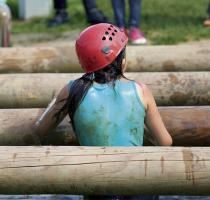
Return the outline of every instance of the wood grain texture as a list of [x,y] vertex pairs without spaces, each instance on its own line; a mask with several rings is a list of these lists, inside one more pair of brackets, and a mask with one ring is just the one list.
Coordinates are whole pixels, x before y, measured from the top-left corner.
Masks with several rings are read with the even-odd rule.
[[[151,90],[155,98],[158,105],[163,106],[205,105],[210,105],[210,73],[206,72],[164,72],[148,73],[127,73],[126,76],[131,79],[147,84]],[[76,73],[72,73],[68,74],[1,74],[0,77],[1,90],[0,91],[0,108],[31,108],[46,107],[47,105],[57,92],[62,87],[66,84],[71,80],[81,77],[82,74]]]
[[178,147],[111,147],[107,148],[103,147],[64,147],[60,146],[54,147],[44,147],[0,147],[0,193],[5,194],[100,194],[128,194],[139,194],[186,195],[210,195],[210,148],[206,147],[192,147],[190,148]]
[[[173,139],[173,145],[178,146],[210,146],[210,106],[203,106],[201,107],[159,107],[160,113],[166,127]],[[33,125],[38,117],[40,116],[44,109],[0,109],[0,145],[34,145],[38,143],[32,133],[33,129],[32,130]],[[57,128],[57,129],[51,132],[48,137],[47,136],[42,144],[49,145],[74,145],[78,144],[78,143],[74,134],[71,126],[69,123],[69,118],[67,117]],[[150,137],[150,134],[146,132],[145,135],[145,145],[152,145],[149,141],[153,141],[153,137]]]
[[[146,46],[142,47],[136,46],[127,46],[127,54],[128,66],[127,71],[132,72],[140,72],[147,71],[151,72],[158,71],[210,71],[210,48],[208,45],[204,46],[192,45],[181,45],[177,46]],[[74,45],[55,47],[32,47],[8,48],[0,49],[0,55],[1,59],[0,64],[0,73],[45,73],[58,72],[62,73],[71,72],[83,72],[79,64],[75,51]]]

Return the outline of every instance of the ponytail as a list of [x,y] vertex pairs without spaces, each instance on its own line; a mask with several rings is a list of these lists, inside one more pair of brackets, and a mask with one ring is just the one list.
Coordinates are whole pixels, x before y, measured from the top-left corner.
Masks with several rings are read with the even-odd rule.
[[94,81],[101,84],[108,83],[112,83],[112,85],[114,85],[114,81],[121,78],[122,77],[127,78],[123,75],[122,62],[125,57],[125,48],[124,48],[113,62],[106,67],[95,72],[89,73],[84,74],[81,78],[75,80],[71,85],[69,95],[64,106],[55,114],[56,119],[58,120],[61,112],[67,109],[70,117],[73,129],[75,130],[74,124],[74,120],[73,120],[75,112],[82,101],[86,95],[89,89],[92,85]]

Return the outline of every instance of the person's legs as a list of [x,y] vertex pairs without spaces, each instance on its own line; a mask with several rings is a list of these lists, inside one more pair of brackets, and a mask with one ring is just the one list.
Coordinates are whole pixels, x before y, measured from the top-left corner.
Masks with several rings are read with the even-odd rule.
[[89,12],[91,9],[96,8],[97,8],[97,6],[95,0],[83,0],[83,3],[86,11]]
[[10,39],[11,23],[11,12],[9,7],[4,2],[0,2],[0,47],[9,47],[10,43]]
[[59,10],[64,9],[64,11],[67,7],[67,3],[66,0],[54,0],[54,8],[55,10]]
[[209,0],[208,10],[207,8],[208,18],[204,21],[203,25],[207,27],[209,27],[210,25],[210,2]]
[[83,4],[85,9],[87,20],[88,22],[92,24],[103,23],[108,23],[109,21],[109,19],[103,14],[101,10],[99,10],[96,4],[95,0],[83,0]]
[[140,23],[141,9],[141,0],[129,0],[130,13],[129,26],[130,30],[129,37],[131,43],[134,44],[146,44],[147,41],[145,37],[144,38],[144,34],[140,31],[139,27]]
[[68,14],[66,8],[67,10],[67,1],[65,0],[54,0],[55,17],[51,20],[48,23],[48,27],[51,27],[63,24],[68,22],[69,20]]
[[121,28],[126,28],[125,15],[125,0],[112,0],[113,9],[116,21],[117,26]]
[[141,7],[141,0],[129,0],[129,5],[130,13],[129,17],[130,15],[129,22],[129,27],[136,27],[138,28],[140,24]]

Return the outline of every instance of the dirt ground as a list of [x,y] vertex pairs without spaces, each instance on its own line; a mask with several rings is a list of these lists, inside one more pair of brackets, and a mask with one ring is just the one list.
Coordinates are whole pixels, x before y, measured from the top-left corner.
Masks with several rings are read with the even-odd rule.
[[[79,33],[79,31],[70,31],[72,32],[67,32],[63,33],[60,37],[56,37],[48,34],[43,33],[39,34],[24,34],[12,35],[11,37],[11,41],[12,47],[20,47],[39,46],[61,46],[70,44],[74,44],[77,37],[78,37]],[[204,40],[197,41],[193,41],[177,44],[180,45],[192,45],[209,46],[210,44],[210,39],[202,39]],[[150,45],[153,43],[150,41],[148,41],[148,45]]]
[[38,34],[39,33],[33,34],[22,34],[12,35],[11,38],[11,43],[12,47],[20,47],[39,46],[61,46],[69,44],[74,44],[77,37],[78,37],[79,33],[79,31],[70,31],[72,32],[67,32],[62,34],[60,37],[56,37],[52,35],[46,33],[42,33]]

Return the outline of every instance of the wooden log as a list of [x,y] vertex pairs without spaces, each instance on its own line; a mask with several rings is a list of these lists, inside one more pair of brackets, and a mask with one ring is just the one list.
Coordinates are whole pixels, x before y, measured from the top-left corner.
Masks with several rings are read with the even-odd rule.
[[[28,145],[38,145],[39,143],[36,138],[33,134],[33,127],[35,123],[38,118],[42,113],[45,109],[0,109],[0,145],[3,146],[7,145],[10,146],[21,145],[19,146]],[[48,145],[79,145],[74,134],[71,126],[69,122],[70,121],[67,116],[60,125],[54,130],[50,133],[48,137],[44,140],[43,144]]]
[[132,72],[149,72],[184,71],[210,71],[210,48],[208,45],[204,46],[188,45],[175,45],[173,46],[157,46],[137,47],[139,46],[128,48],[127,52],[128,64],[127,71]]
[[120,195],[158,194],[165,195],[210,195],[210,148],[198,147],[187,148],[181,147],[91,147],[64,147],[60,146],[54,147],[25,147],[0,147],[0,181],[1,179],[0,190],[0,194],[58,194],[111,195],[115,194]]
[[[210,105],[210,73],[204,72],[157,72],[155,73],[127,73],[126,76],[132,79],[146,83],[150,87],[158,105],[161,106],[169,106],[177,105],[175,106],[194,105]],[[81,74],[1,74],[0,77],[1,90],[0,91],[0,108],[29,108],[46,107],[49,102],[53,97],[57,91],[71,80],[75,79],[81,76]]]
[[[143,71],[147,72],[160,71],[210,71],[210,64],[210,48],[208,45],[204,46],[198,46],[194,45],[188,46],[181,45],[179,46],[146,46],[142,47],[136,46],[127,46],[127,52],[128,66],[127,71],[132,72],[136,72]],[[59,72],[63,73],[70,72],[82,72],[81,68],[78,61],[75,53],[75,49],[74,45],[69,46],[55,47],[50,47],[14,48],[0,49],[0,55],[1,59],[0,64],[0,73],[20,73],[55,72]]]
[[204,106],[194,107],[188,106],[190,107],[159,107],[159,110],[162,118],[167,129],[172,136],[173,138],[173,145],[176,146],[210,146],[210,126],[209,122],[210,118],[210,107],[208,106]]
[[74,46],[69,47],[36,47],[28,48],[30,47],[24,48],[12,48],[0,49],[0,58],[1,56],[0,65],[0,73],[24,73],[57,72],[64,72],[62,73],[70,72],[74,72],[81,71],[75,52]]
[[[210,106],[205,106],[203,107],[159,107],[159,111],[166,126],[173,139],[173,145],[178,146],[210,146],[210,126],[209,122],[210,118]],[[42,109],[0,109],[0,145],[32,145],[39,144],[34,137],[32,133],[32,126],[43,111]],[[74,145],[78,144],[69,122],[68,116],[58,127],[58,128],[51,133],[44,139],[43,145]],[[151,145],[148,140],[149,136],[147,132],[145,135],[145,145]]]

